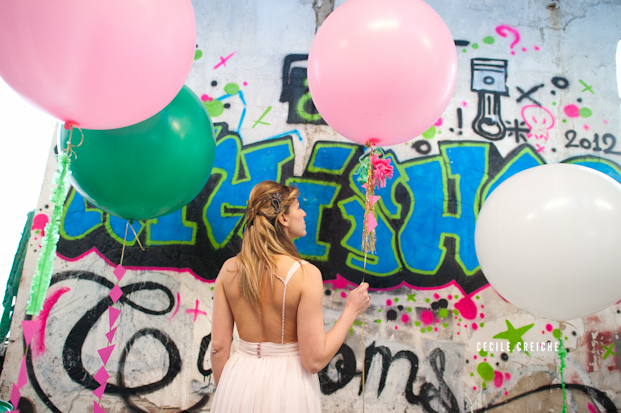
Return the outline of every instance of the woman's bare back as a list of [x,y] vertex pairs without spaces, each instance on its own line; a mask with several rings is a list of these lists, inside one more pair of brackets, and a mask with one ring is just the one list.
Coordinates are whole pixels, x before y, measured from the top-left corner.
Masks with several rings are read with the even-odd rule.
[[[281,343],[282,321],[282,310],[284,283],[266,269],[263,273],[261,296],[261,313],[256,312],[241,292],[237,271],[237,262],[233,259],[234,263],[228,276],[223,280],[224,291],[235,321],[241,339],[248,342],[266,342]],[[287,284],[286,290],[285,303],[284,343],[294,342],[298,340],[297,335],[297,314],[304,282],[304,265],[296,270]],[[297,260],[287,256],[276,256],[277,269],[276,274],[284,281],[288,272]]]

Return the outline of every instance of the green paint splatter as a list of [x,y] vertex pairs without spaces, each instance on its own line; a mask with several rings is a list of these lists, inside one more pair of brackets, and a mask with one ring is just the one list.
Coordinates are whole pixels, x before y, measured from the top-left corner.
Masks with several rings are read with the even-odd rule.
[[209,114],[212,118],[216,117],[222,114],[224,110],[224,106],[222,102],[216,99],[211,100],[213,101],[205,101],[204,104]]
[[480,325],[480,327],[484,327],[484,323],[480,323],[479,327]]
[[485,389],[487,385],[486,382],[483,382],[482,384],[482,388]]
[[476,298],[477,300],[481,298],[477,295],[475,298]]
[[490,45],[494,43],[495,41],[494,37],[490,36],[486,36],[488,37],[482,38],[483,42]]
[[481,377],[483,380],[490,381],[494,379],[494,371],[490,364],[486,362],[481,362],[477,367],[477,372]]
[[424,300],[426,301],[425,302],[429,303],[430,301],[430,299],[428,298]]
[[432,331],[432,327],[430,326],[428,326],[427,329],[427,331]]
[[437,131],[438,134],[442,134],[442,131],[438,130],[440,131]]
[[200,50],[196,50],[195,53],[194,60],[197,60],[201,58],[203,54],[204,53]]
[[458,295],[454,295],[454,298],[457,299],[460,297]]
[[40,233],[40,230],[36,230],[35,233],[38,234]]
[[467,49],[463,49],[462,52],[465,53],[467,52]]
[[376,319],[375,322],[379,324],[381,323],[381,319]]
[[448,326],[448,324],[444,323],[443,326],[445,328],[449,327]]
[[553,336],[558,339],[561,337],[561,333],[559,329],[554,329],[553,332]]
[[488,353],[484,350],[482,348],[479,352],[479,355],[482,357],[486,357]]
[[239,91],[239,86],[235,83],[229,83],[223,87],[225,92],[226,93],[230,95],[234,95],[238,93]]
[[457,316],[459,313],[460,312],[456,309],[454,309],[452,310],[454,315]]
[[381,307],[380,309],[379,307],[378,312],[380,312],[381,314],[382,311]]
[[565,123],[568,121],[565,119],[563,119],[562,122]]
[[445,308],[441,308],[439,312],[439,316],[442,318],[444,318],[448,316],[448,310]]
[[582,108],[581,108],[579,112],[581,117],[587,118],[591,116],[592,114],[592,113],[591,109],[584,107]]
[[457,320],[461,322],[463,320],[460,318]]
[[477,43],[473,43],[472,46],[473,49],[478,49],[479,45]]
[[215,290],[214,289],[214,287],[211,287],[211,291]]
[[412,312],[412,308],[410,307],[408,307],[407,311],[410,312]]
[[435,126],[431,126],[428,130],[423,133],[422,134],[423,137],[427,139],[431,139],[435,136],[436,132],[436,130]]
[[394,302],[399,302],[399,298],[394,298]]
[[425,328],[421,328],[421,332],[424,333],[426,332]]
[[472,371],[470,374],[471,377],[475,375],[474,374]]
[[420,322],[419,321],[415,321],[414,325],[415,323],[415,326],[418,326],[416,327],[420,326]]
[[494,356],[493,352],[492,354],[491,352],[490,357],[493,358]]
[[555,106],[557,105],[557,102],[552,102],[552,105]]

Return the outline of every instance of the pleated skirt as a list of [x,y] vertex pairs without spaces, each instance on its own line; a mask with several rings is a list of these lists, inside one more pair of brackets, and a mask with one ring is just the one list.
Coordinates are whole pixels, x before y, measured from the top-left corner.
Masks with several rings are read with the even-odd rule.
[[211,407],[211,413],[321,413],[321,393],[317,374],[310,374],[303,366],[297,342],[282,344],[268,342],[252,343],[240,340],[238,351],[228,360],[223,370]]

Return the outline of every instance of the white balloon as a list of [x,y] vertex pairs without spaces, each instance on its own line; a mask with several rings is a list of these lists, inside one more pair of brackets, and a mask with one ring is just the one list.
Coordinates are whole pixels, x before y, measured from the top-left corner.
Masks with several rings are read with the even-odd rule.
[[549,164],[528,169],[509,178],[495,189],[484,203],[477,220],[475,232],[475,249],[483,274],[495,290],[509,302],[534,314],[558,321],[564,321],[585,316],[606,308],[621,299],[621,185],[607,175],[593,169],[573,164]]

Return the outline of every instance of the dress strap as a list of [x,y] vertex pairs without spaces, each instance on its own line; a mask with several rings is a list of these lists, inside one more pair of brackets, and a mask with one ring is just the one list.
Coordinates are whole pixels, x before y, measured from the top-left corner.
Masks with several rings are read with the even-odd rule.
[[284,281],[281,277],[274,273],[274,274],[284,285],[283,295],[282,308],[282,317],[281,340],[281,344],[284,344],[284,335],[285,313],[285,302],[287,285],[294,273],[303,265],[308,262],[302,260],[301,263],[297,261],[292,265]]

